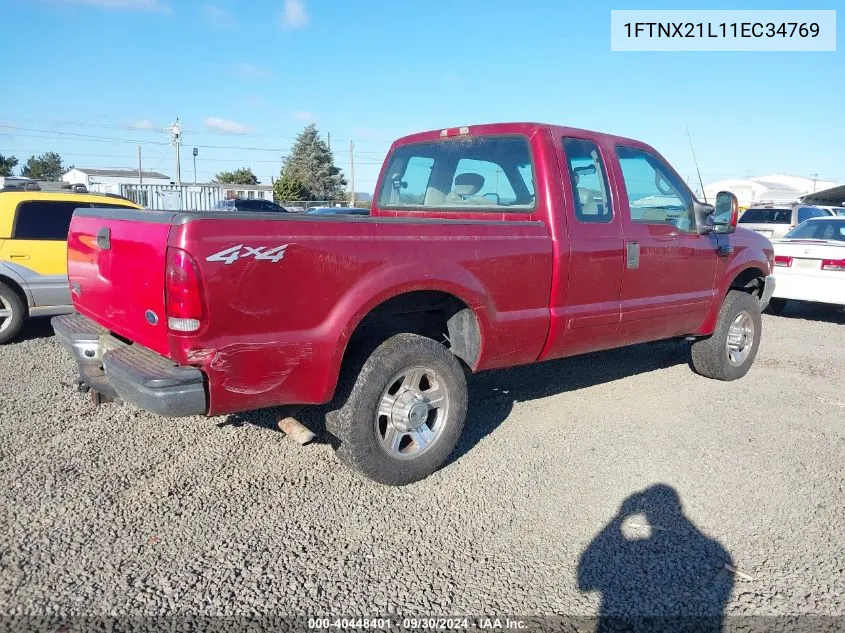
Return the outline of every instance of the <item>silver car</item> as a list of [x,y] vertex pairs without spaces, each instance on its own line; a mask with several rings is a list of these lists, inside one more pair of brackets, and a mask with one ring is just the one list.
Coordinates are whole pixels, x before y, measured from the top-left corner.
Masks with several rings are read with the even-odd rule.
[[770,239],[779,239],[784,237],[787,233],[805,220],[817,217],[828,217],[834,214],[826,209],[810,205],[797,204],[789,206],[753,206],[747,209],[738,220],[738,224],[744,228],[750,229],[763,235]]

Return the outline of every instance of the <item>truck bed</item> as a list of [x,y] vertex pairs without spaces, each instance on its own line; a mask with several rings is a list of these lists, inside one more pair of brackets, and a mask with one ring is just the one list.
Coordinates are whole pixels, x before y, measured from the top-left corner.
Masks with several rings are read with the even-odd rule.
[[[290,403],[322,403],[331,398],[346,345],[359,321],[381,302],[400,293],[437,290],[454,295],[475,313],[485,336],[473,369],[484,369],[536,361],[548,334],[550,285],[552,276],[552,242],[544,222],[495,216],[488,220],[462,219],[319,216],[243,213],[132,211],[100,208],[78,210],[71,224],[69,239],[69,277],[77,310],[118,337],[150,349],[180,365],[197,366],[209,379],[209,414]],[[181,249],[192,256],[198,268],[206,311],[202,325],[197,332],[183,333],[168,330],[165,314],[165,265],[168,248]]]

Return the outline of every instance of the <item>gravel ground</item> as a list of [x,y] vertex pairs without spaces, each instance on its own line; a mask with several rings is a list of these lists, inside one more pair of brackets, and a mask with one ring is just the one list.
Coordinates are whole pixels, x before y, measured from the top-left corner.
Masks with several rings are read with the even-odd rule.
[[22,341],[0,348],[0,499],[0,613],[131,614],[481,614],[662,614],[678,612],[738,615],[845,614],[845,391],[845,312],[797,305],[779,317],[765,316],[762,345],[756,364],[745,379],[725,384],[697,377],[688,369],[684,344],[660,343],[473,377],[467,431],[455,459],[422,483],[395,490],[372,484],[340,466],[327,443],[300,448],[272,428],[273,412],[217,418],[165,419],[114,404],[95,409],[72,388],[73,365],[43,322],[30,325]]

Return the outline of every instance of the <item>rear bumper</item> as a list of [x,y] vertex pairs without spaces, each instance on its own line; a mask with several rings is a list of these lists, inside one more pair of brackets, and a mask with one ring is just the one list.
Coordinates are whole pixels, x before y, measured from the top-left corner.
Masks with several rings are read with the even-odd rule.
[[81,381],[93,389],[109,396],[118,398],[151,412],[168,417],[177,417],[206,414],[208,401],[202,372],[196,368],[180,366],[153,351],[138,345],[131,345],[112,337],[106,329],[77,313],[52,318],[51,322],[58,339],[76,360]]
[[760,305],[761,311],[766,309],[775,291],[776,285],[776,280],[774,275],[768,275],[765,279],[763,291],[760,300]]

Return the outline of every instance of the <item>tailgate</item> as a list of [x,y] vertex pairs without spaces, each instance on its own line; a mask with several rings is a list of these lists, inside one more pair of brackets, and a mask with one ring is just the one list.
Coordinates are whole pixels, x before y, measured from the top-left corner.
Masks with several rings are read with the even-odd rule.
[[124,208],[77,209],[70,224],[68,239],[68,275],[74,305],[77,311],[119,335],[165,355],[169,353],[164,299],[166,250],[173,212],[128,209]]

